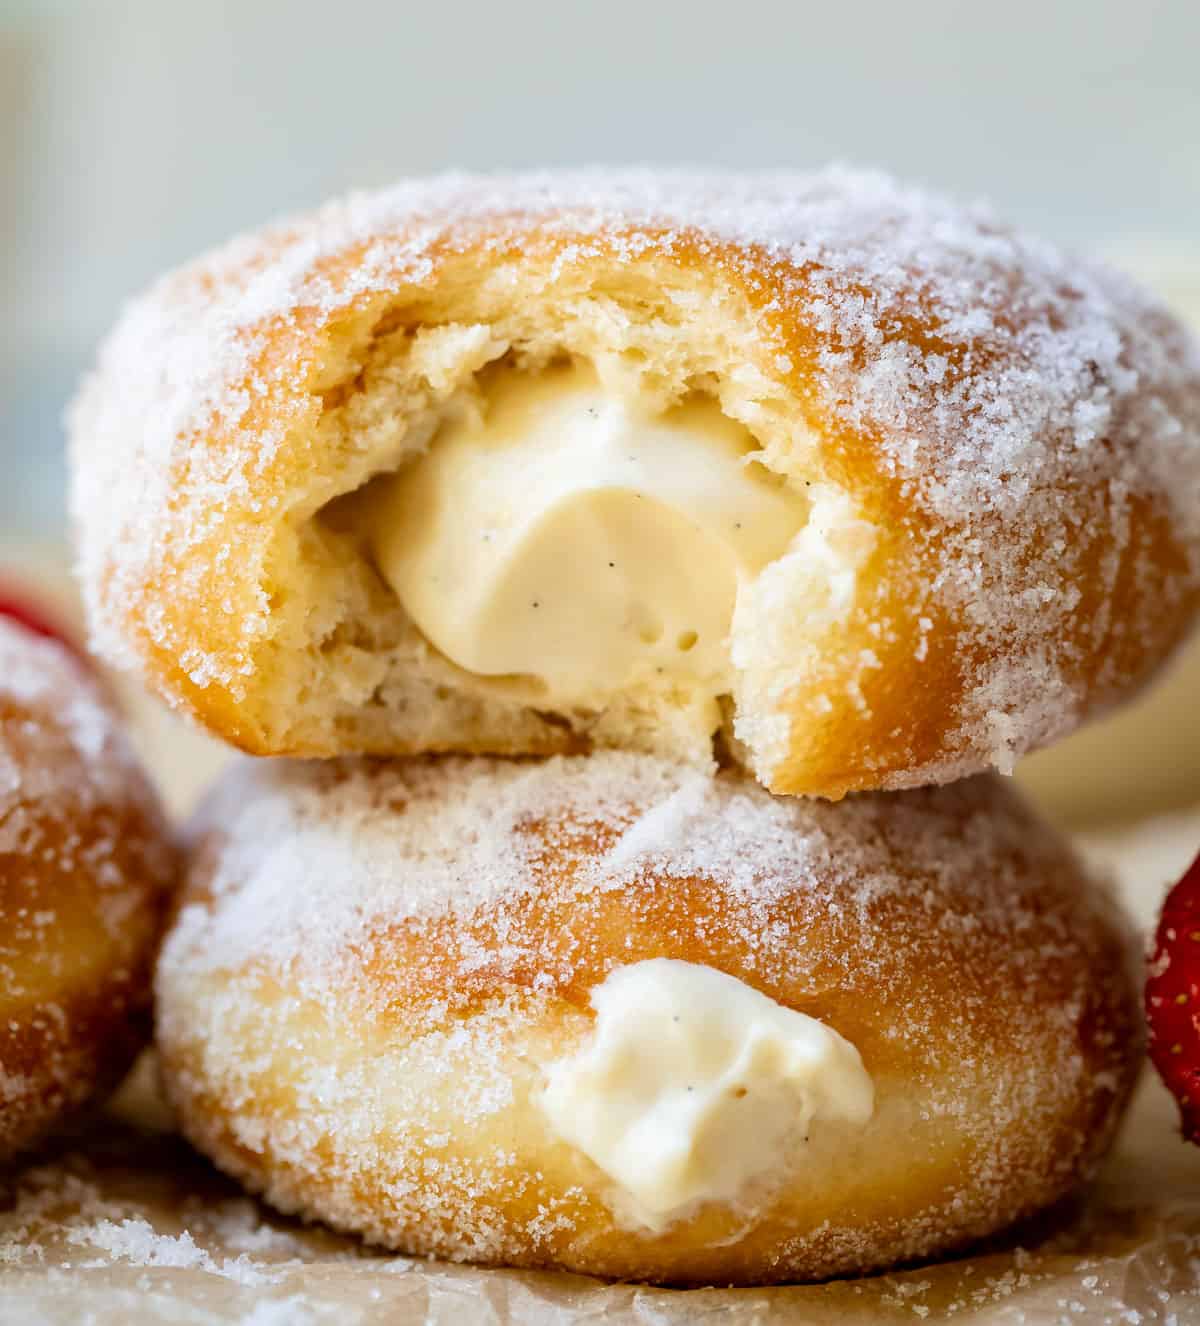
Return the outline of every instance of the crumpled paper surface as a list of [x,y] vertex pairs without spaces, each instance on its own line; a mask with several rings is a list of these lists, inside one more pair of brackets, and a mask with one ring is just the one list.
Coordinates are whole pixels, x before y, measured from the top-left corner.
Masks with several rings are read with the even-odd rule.
[[[175,1326],[355,1326],[482,1323],[486,1326],[574,1326],[580,1324],[772,1323],[813,1326],[954,1320],[963,1324],[1058,1323],[1200,1326],[1200,1150],[1180,1142],[1174,1105],[1148,1069],[1116,1150],[1083,1197],[968,1257],[866,1279],[774,1289],[672,1291],[561,1275],[478,1269],[384,1255],[344,1238],[276,1216],[224,1179],[176,1138],[153,1088],[153,1065],[147,1057],[103,1117],[52,1155],[0,1184],[0,1326],[121,1326],[149,1321]],[[1082,842],[1087,853],[1113,872],[1138,923],[1148,929],[1165,890],[1200,847],[1200,808]],[[213,743],[181,730],[141,696],[129,697],[137,737],[176,811],[186,810],[224,755]],[[53,555],[2,559],[35,566],[40,591],[60,585],[60,601],[70,611],[72,595]]]
[[1186,1324],[1200,1322],[1200,1150],[1188,1149],[1174,1136],[1171,1104],[1157,1083],[1147,1076],[1121,1145],[1086,1198],[973,1257],[856,1281],[766,1290],[663,1290],[560,1275],[486,1270],[379,1255],[351,1241],[274,1216],[219,1176],[168,1132],[159,1132],[144,1100],[126,1098],[105,1122],[59,1157],[29,1169],[16,1179],[11,1206],[0,1215],[0,1320],[4,1323],[113,1326],[134,1322],[300,1326],[430,1323],[547,1324],[637,1322],[646,1326],[714,1321],[822,1326],[826,1323],[954,1321],[973,1323],[1061,1322]]

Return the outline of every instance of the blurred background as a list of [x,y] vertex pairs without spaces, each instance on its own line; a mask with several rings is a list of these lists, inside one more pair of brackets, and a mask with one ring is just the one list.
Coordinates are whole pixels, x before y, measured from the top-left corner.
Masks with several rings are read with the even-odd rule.
[[[7,331],[0,357],[0,536],[8,546],[49,546],[46,565],[61,561],[64,531],[61,409],[123,300],[165,268],[238,231],[348,188],[441,169],[639,161],[750,166],[811,166],[835,159],[880,166],[967,197],[987,197],[1001,212],[1070,246],[1104,253],[1146,278],[1200,324],[1200,4],[1195,0],[1009,0],[1002,6],[951,0],[831,4],[786,0],[609,0],[406,3],[402,0],[209,0],[199,5],[176,0],[0,0],[0,321]],[[1180,672],[1156,722],[1139,712],[1118,737],[1150,743],[1149,773],[1126,782],[1125,811],[1200,799],[1200,694]],[[1066,767],[1057,751],[1030,767],[1057,812],[1079,818],[1111,802],[1088,791],[1108,759],[1103,742]]]

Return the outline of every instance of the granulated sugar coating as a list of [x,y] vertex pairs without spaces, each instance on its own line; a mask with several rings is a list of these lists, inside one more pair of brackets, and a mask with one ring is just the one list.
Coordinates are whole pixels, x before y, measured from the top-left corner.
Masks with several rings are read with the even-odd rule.
[[[917,797],[864,796],[843,804],[771,797],[746,780],[627,753],[609,753],[534,761],[449,757],[388,762],[240,762],[221,784],[196,823],[200,835],[211,835],[217,863],[210,873],[201,852],[202,895],[218,905],[183,909],[171,950],[184,951],[190,923],[204,927],[206,960],[223,970],[260,957],[287,970],[313,971],[334,990],[374,928],[414,921],[498,924],[525,900],[536,904],[550,887],[568,891],[581,918],[590,896],[613,890],[652,889],[659,880],[700,878],[736,906],[736,940],[751,965],[773,946],[772,912],[802,889],[803,904],[829,916],[852,912],[862,921],[892,897],[911,901],[913,871],[927,878],[923,907],[971,882],[961,918],[942,917],[942,924],[985,930],[1029,926],[1021,905],[1043,911],[1041,874],[1065,857],[1058,837],[1034,824],[1022,803],[984,780]],[[897,936],[872,932],[865,948],[845,956],[874,980],[871,956],[895,953]],[[560,954],[565,936],[534,933],[525,941]],[[556,981],[571,981],[575,971],[557,958]],[[504,950],[477,959],[505,967]],[[546,858],[571,860],[569,876]]]
[[[614,751],[545,761],[444,758],[377,763],[244,761],[202,815],[192,873],[159,967],[159,1040],[170,1094],[192,1142],[274,1203],[406,1252],[680,1283],[819,1278],[941,1253],[1050,1204],[1091,1173],[1110,1143],[1137,1069],[1137,1006],[1129,938],[1113,901],[1089,879],[1068,848],[995,779],[977,779],[946,789],[825,802],[771,797],[749,779]],[[662,956],[714,967],[831,1026],[858,1048],[877,1095],[870,1121],[824,1120],[780,1160],[778,1174],[727,1202],[709,1202],[658,1234],[626,1227],[607,1177],[549,1127],[538,1103],[548,1064],[579,1049],[593,1024],[588,994],[616,967]]]
[[[66,649],[0,617],[0,702],[15,721],[17,714],[25,726],[39,722],[61,730],[63,758],[21,762],[11,746],[0,745],[0,796],[5,797],[0,823],[7,825],[20,804],[31,805],[53,794],[91,802],[114,786],[127,771],[132,760],[128,743],[120,733],[111,710],[101,703],[95,683]],[[17,838],[9,832],[9,850]]]
[[151,959],[176,863],[158,807],[96,678],[65,648],[0,617],[0,1164],[28,1148],[92,1097],[118,1081],[147,1033]]
[[[809,175],[710,176],[649,172],[436,179],[357,196],[232,244],[162,281],[126,311],[71,413],[80,562],[97,645],[224,736],[260,754],[398,753],[436,749],[545,753],[618,745],[704,761],[714,733],[774,791],[824,793],[952,780],[1051,741],[1146,681],[1193,621],[1200,581],[1200,352],[1162,308],[1118,274],[1071,258],[992,219],[871,173],[835,169]],[[346,497],[427,447],[447,409],[476,391],[480,372],[501,359],[531,372],[561,356],[617,360],[663,406],[701,391],[753,433],[762,462],[811,504],[793,549],[740,590],[729,637],[736,682],[725,706],[649,681],[588,708],[547,712],[534,678],[486,679],[465,674],[426,645],[364,555]]]

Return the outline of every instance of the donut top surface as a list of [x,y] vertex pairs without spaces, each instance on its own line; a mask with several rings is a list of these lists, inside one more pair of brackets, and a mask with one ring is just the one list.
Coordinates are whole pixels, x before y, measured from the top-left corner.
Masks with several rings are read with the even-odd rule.
[[[1025,497],[1049,478],[1107,467],[1116,479],[1166,495],[1195,538],[1200,536],[1200,351],[1162,305],[1116,271],[1069,257],[1050,244],[1005,228],[983,208],[967,209],[877,174],[834,169],[812,174],[696,175],[675,172],[546,174],[491,178],[448,175],[336,201],[310,215],[243,237],[166,277],[132,304],[102,352],[98,372],[123,384],[120,400],[87,385],[75,405],[75,424],[89,446],[124,456],[130,427],[140,436],[137,480],[107,489],[111,539],[103,545],[119,576],[152,562],[154,527],[131,519],[174,483],[181,442],[214,422],[249,422],[254,401],[305,385],[311,365],[301,360],[261,362],[262,341],[276,324],[328,320],[366,293],[421,280],[442,248],[478,243],[470,218],[490,220],[485,247],[504,254],[531,219],[634,259],[647,250],[682,251],[699,241],[757,251],[774,264],[779,300],[804,297],[832,347],[823,354],[815,389],[845,422],[878,436],[891,465],[949,519],[959,522],[982,508],[1028,520]],[[187,479],[217,509],[245,486],[249,466],[262,465],[290,422],[286,414],[245,436],[246,455],[196,455]],[[330,279],[321,260],[353,245],[361,251],[353,275]],[[1128,451],[1105,442],[1115,426],[1141,441]]]
[[17,842],[22,809],[35,810],[69,801],[80,807],[99,804],[105,797],[116,799],[123,794],[134,766],[132,753],[92,675],[69,647],[42,632],[0,616],[0,842],[5,848]]
[[[989,948],[1021,928],[1052,946],[1070,940],[1069,909],[1078,898],[1078,868],[1058,838],[1034,822],[1019,799],[983,778],[931,793],[866,795],[835,805],[816,800],[773,797],[746,778],[615,751],[537,761],[444,757],[387,762],[242,762],[201,812],[196,830],[205,838],[192,879],[199,908],[185,908],[171,949],[188,954],[191,923],[209,936],[187,959],[220,969],[264,961],[331,991],[382,931],[412,926],[440,949],[439,966],[454,991],[468,988],[472,972],[567,984],[605,974],[618,956],[594,918],[609,893],[657,904],[660,891],[677,891],[682,928],[713,926],[748,970],[790,967],[796,928],[806,916],[814,923],[810,943],[832,922],[826,959],[862,985],[896,976],[920,949],[935,966],[939,935],[961,927]],[[907,919],[893,929],[874,920],[895,904]],[[395,971],[388,980],[421,980],[421,972]],[[699,899],[704,914],[687,915],[687,898]],[[859,935],[843,952],[846,926]]]
[[[42,948],[51,967],[60,940],[67,949],[76,937],[73,926],[95,911],[118,944],[123,923],[169,883],[175,865],[161,811],[109,700],[86,665],[65,646],[0,617],[0,913],[9,924],[10,958],[29,941]],[[18,967],[0,962],[0,992],[12,995]],[[76,976],[87,967],[88,954],[76,953]],[[38,926],[55,926],[53,935],[37,939]]]

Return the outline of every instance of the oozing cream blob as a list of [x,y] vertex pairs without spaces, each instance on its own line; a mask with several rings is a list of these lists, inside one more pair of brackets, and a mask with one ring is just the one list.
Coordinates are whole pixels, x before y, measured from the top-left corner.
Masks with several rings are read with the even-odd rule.
[[443,425],[426,454],[391,480],[374,508],[371,543],[378,567],[426,638],[460,667],[485,676],[524,674],[541,678],[556,701],[579,701],[656,674],[728,689],[730,666],[727,638],[738,586],[780,555],[803,524],[806,505],[748,458],[754,439],[710,400],[694,398],[662,414],[648,411],[633,390],[614,389],[586,365],[573,363],[530,375],[503,368],[490,379],[481,407],[469,407]]
[[855,1046],[820,1021],[780,1005],[739,980],[710,967],[669,959],[653,959],[617,969],[590,993],[597,1022],[579,1054],[551,1065],[540,1105],[557,1133],[582,1151],[615,1182],[615,1211],[631,1223],[659,1232],[702,1202],[735,1200],[752,1181],[801,1162],[803,1141],[812,1125],[831,1118],[864,1124],[874,1111],[874,1087]]

